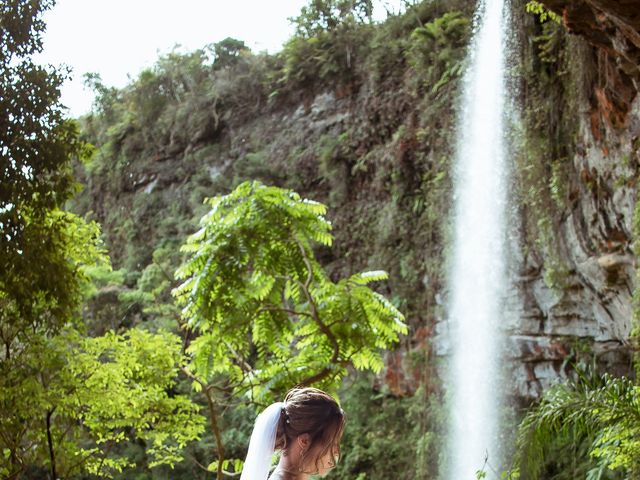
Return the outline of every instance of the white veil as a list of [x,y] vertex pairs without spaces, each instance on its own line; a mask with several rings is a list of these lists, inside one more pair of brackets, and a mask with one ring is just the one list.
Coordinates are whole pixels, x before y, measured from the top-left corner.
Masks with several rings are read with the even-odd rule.
[[271,463],[273,453],[274,453],[277,428],[282,410],[285,404],[282,402],[277,402],[269,406],[257,417],[251,437],[248,451],[240,479],[241,480],[267,480]]

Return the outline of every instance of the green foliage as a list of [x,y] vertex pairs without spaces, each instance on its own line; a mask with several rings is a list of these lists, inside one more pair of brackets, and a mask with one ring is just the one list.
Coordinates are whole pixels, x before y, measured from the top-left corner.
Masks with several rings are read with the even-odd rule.
[[[36,65],[31,58],[42,50],[41,34],[45,28],[40,16],[53,5],[52,1],[31,2],[23,0],[11,0],[0,5],[0,91],[5,92],[0,97],[0,113],[3,126],[0,132],[0,181],[2,185],[0,192],[0,276],[4,276],[22,258],[15,252],[26,251],[25,244],[30,241],[24,230],[28,221],[39,221],[51,209],[61,207],[74,191],[75,187],[71,172],[71,160],[73,156],[84,157],[90,153],[87,145],[78,138],[78,126],[74,122],[64,119],[64,108],[59,101],[60,94],[59,89],[65,77],[65,72]],[[8,257],[15,264],[6,264]]]
[[415,29],[411,36],[412,41],[409,56],[410,63],[422,77],[425,84],[431,94],[436,94],[440,89],[454,78],[461,76],[464,70],[465,49],[470,33],[470,19],[462,12],[454,11],[446,13],[421,27]]
[[267,152],[261,150],[254,152],[249,152],[240,160],[234,163],[234,181],[233,186],[236,186],[248,179],[259,179],[262,181],[278,184],[282,183],[285,172],[278,172],[271,168],[269,164],[269,158]]
[[[536,225],[538,238],[536,240],[536,244],[545,255],[545,261],[543,277],[546,286],[557,291],[561,291],[567,287],[567,280],[569,276],[569,268],[559,253],[557,233],[554,229],[550,214],[546,213],[541,215]],[[538,206],[536,202],[532,206]]]
[[537,15],[541,23],[543,23],[550,19],[551,20],[557,23],[561,23],[561,16],[546,8],[544,4],[538,1],[532,0],[527,2],[525,7],[527,12]]
[[347,378],[341,390],[342,405],[347,413],[348,423],[341,445],[342,454],[337,466],[327,478],[334,479],[352,479],[356,478],[375,479],[395,478],[400,471],[403,477],[414,478],[434,478],[438,469],[438,434],[442,431],[445,416],[442,407],[438,402],[436,395],[428,394],[422,386],[413,395],[405,397],[395,397],[383,388],[372,388],[373,378],[369,375],[359,373]]
[[563,34],[565,29],[556,23],[542,24],[540,35],[533,36],[532,40],[537,49],[537,57],[542,64],[550,66],[552,68],[562,62],[562,56],[565,39]]
[[[98,112],[83,119],[85,134],[98,146],[98,152],[85,168],[88,188],[85,197],[91,199],[81,210],[92,214],[102,223],[115,267],[139,275],[151,261],[150,254],[164,238],[182,238],[201,214],[202,196],[223,192],[248,179],[299,189],[309,189],[331,206],[348,198],[353,178],[380,175],[381,190],[388,190],[387,172],[403,167],[387,160],[396,154],[384,151],[395,148],[384,144],[387,137],[409,118],[408,108],[425,111],[420,130],[429,133],[419,140],[421,149],[418,169],[430,170],[429,150],[443,145],[450,130],[452,115],[445,86],[438,90],[438,102],[428,101],[413,79],[423,80],[421,75],[408,74],[405,60],[412,31],[418,26],[442,15],[450,9],[464,10],[466,1],[421,3],[381,25],[370,25],[356,16],[331,32],[319,30],[316,37],[299,36],[292,39],[292,58],[284,53],[274,57],[243,52],[230,67],[217,69],[208,64],[208,55],[192,54],[168,56],[150,70],[158,77],[171,77],[155,81],[159,85],[171,84],[174,78],[185,78],[191,90],[167,101],[158,117],[139,115],[138,104],[146,100],[152,104],[153,95],[133,92],[145,84],[137,82],[113,95],[107,91],[105,101],[108,105],[115,96],[116,119]],[[411,82],[403,88],[402,83],[373,85],[361,107],[367,110],[349,120],[343,131],[326,132],[327,139],[308,138],[296,145],[304,155],[294,154],[287,137],[266,126],[260,116],[267,111],[280,115],[283,111],[273,109],[282,103],[307,97],[323,85],[340,92],[335,96],[355,93],[370,77]],[[434,201],[417,191],[412,194],[411,205],[439,219],[438,206],[424,208]],[[315,188],[314,167],[299,160],[312,154],[321,156],[321,188]],[[333,138],[348,135],[348,139],[335,149],[329,162],[323,152]],[[351,67],[347,67],[346,42],[351,46]],[[287,152],[292,164],[278,158],[279,151]],[[400,185],[404,178],[400,175],[394,185]],[[150,106],[140,106],[141,110],[154,110]],[[360,170],[351,170],[357,161]],[[464,50],[461,45],[454,57]],[[268,99],[270,91],[278,94]],[[451,80],[446,87],[456,86]]]
[[[175,268],[182,260],[176,249],[158,264],[154,251],[177,245],[203,213],[202,196],[223,193],[249,178],[291,188],[330,205],[336,238],[331,247],[315,245],[312,251],[334,281],[361,269],[383,268],[392,272],[382,291],[407,313],[415,328],[430,328],[440,309],[436,294],[443,287],[442,256],[450,186],[449,163],[453,121],[450,92],[457,87],[457,75],[445,72],[460,67],[466,41],[453,28],[439,40],[438,47],[429,52],[426,38],[412,37],[412,32],[452,11],[464,11],[469,19],[474,2],[437,0],[408,7],[407,13],[375,26],[354,16],[330,31],[320,27],[313,35],[298,34],[290,50],[276,56],[256,55],[242,51],[223,69],[209,46],[202,55],[176,55],[150,69],[152,76],[114,93],[104,89],[105,105],[112,105],[110,117],[103,108],[82,120],[85,134],[99,149],[88,165],[81,169],[87,186],[82,210],[102,222],[115,266],[123,276],[97,289],[102,313],[94,334],[111,325],[118,328],[141,324],[153,331],[177,316],[167,296]],[[254,329],[246,326],[243,341],[253,346],[242,358],[247,363],[229,360],[243,384],[218,371],[207,378],[196,398],[216,402],[211,418],[217,419],[226,458],[242,458],[254,410],[236,422],[237,399],[230,396],[237,385],[240,391],[268,376],[268,372],[244,373],[262,365],[260,349],[251,344]],[[427,429],[415,438],[421,466],[415,469],[420,479],[435,471],[432,464],[438,443]],[[334,126],[316,128],[316,120],[324,123],[324,113],[308,112],[312,97],[324,89],[335,96],[329,108],[341,118]],[[313,375],[330,354],[331,342],[322,342],[317,365],[277,378],[263,387],[279,394],[286,382]],[[217,458],[210,453],[219,447],[213,430],[187,452],[205,467]],[[212,333],[199,363],[213,369],[218,357],[206,355],[206,349],[225,348]],[[186,345],[205,340],[205,333],[186,331]],[[409,64],[410,52],[422,55],[422,70]],[[182,77],[187,88],[166,88]],[[142,456],[145,449],[129,445],[133,456]],[[233,332],[237,325],[227,321],[221,325]],[[240,336],[247,323],[243,317],[238,323]],[[434,94],[430,88],[449,75]],[[154,110],[158,99],[157,116],[141,113]],[[261,300],[247,296],[247,303],[257,303]],[[449,52],[445,59],[438,56],[440,50]],[[139,466],[140,475],[152,475]],[[248,288],[238,294],[254,295]],[[165,95],[173,89],[178,95]]]
[[19,347],[32,328],[53,332],[74,318],[88,280],[84,272],[85,267],[104,262],[106,257],[98,241],[100,232],[96,223],[87,224],[78,216],[56,209],[33,218],[23,209],[23,250],[3,258],[3,265],[8,267],[0,279],[0,333],[7,350]]
[[322,204],[302,199],[293,192],[263,185],[257,182],[245,182],[230,194],[208,200],[212,210],[201,220],[201,230],[189,238],[183,249],[190,257],[176,274],[184,282],[175,292],[188,328],[200,334],[187,349],[193,360],[189,368],[200,378],[210,381],[217,374],[224,374],[236,392],[250,391],[256,401],[266,401],[275,392],[281,393],[294,384],[318,384],[334,391],[349,365],[378,372],[383,366],[379,350],[397,341],[399,333],[406,333],[402,315],[388,300],[367,288],[368,283],[385,279],[385,272],[364,272],[336,282],[331,281],[313,255],[312,244],[331,245],[330,223],[324,217],[326,209]]
[[339,205],[343,203],[347,197],[348,191],[349,172],[350,160],[353,155],[348,149],[349,132],[344,132],[339,135],[328,134],[320,138],[316,147],[319,161],[319,173],[324,183],[328,184],[330,189],[329,200],[330,206]]
[[[4,127],[0,135],[0,160],[2,188],[0,196],[0,475],[4,478],[65,478],[83,473],[106,478],[130,466],[132,462],[121,450],[128,439],[147,444],[148,465],[173,465],[182,459],[181,449],[203,431],[202,420],[188,398],[171,392],[182,357],[180,339],[173,335],[132,331],[122,336],[111,333],[98,338],[83,337],[84,327],[78,316],[82,297],[95,295],[98,288],[120,283],[125,276],[109,269],[98,225],[61,209],[77,189],[72,176],[72,160],[85,161],[93,151],[80,137],[77,123],[64,119],[64,109],[58,100],[63,74],[34,65],[30,57],[41,50],[42,13],[54,3],[13,0],[0,6],[0,89],[11,94],[0,97]],[[98,285],[90,285],[92,276]]]
[[513,137],[518,145],[515,157],[517,165],[513,172],[516,188],[523,209],[525,244],[531,245],[544,261],[543,274],[546,285],[550,288],[562,290],[568,286],[573,267],[566,259],[560,225],[567,210],[572,208],[570,201],[579,194],[574,179],[570,174],[572,168],[570,159],[574,158],[579,122],[565,122],[565,118],[579,118],[581,106],[586,99],[583,74],[574,64],[581,54],[580,46],[571,40],[562,26],[555,22],[536,23],[529,21],[531,31],[527,33],[530,42],[526,45],[521,68],[525,86],[521,88],[526,94],[522,100],[532,107],[524,109],[523,124],[513,126]]
[[276,77],[279,88],[275,93],[286,92],[303,87],[312,88],[323,83],[339,81],[347,83],[355,79],[355,66],[357,61],[365,57],[367,52],[367,44],[366,39],[372,31],[371,26],[372,4],[371,0],[312,0],[308,5],[302,8],[300,15],[292,20],[298,33],[286,43],[280,55],[282,62],[281,72]]
[[236,468],[236,461],[227,461],[224,454],[223,432],[218,425],[217,406],[229,393],[255,403],[269,404],[274,395],[281,395],[293,384],[314,384],[335,392],[350,365],[357,369],[379,371],[383,365],[380,351],[397,341],[400,333],[407,333],[402,314],[384,297],[370,290],[367,284],[387,278],[386,272],[363,272],[334,283],[315,258],[313,246],[328,246],[332,243],[331,226],[324,216],[326,209],[322,204],[302,199],[292,191],[266,186],[254,181],[241,184],[231,194],[207,200],[212,210],[202,218],[200,231],[190,237],[182,249],[189,256],[175,275],[185,281],[174,291],[187,329],[194,335],[186,351],[191,360],[185,371],[194,380],[193,387],[204,394],[209,407],[218,457],[211,467],[217,469],[217,478],[222,478],[224,468]]
[[250,54],[250,51],[243,41],[228,37],[221,41],[216,43],[212,46],[214,57],[214,69],[228,68],[238,64],[241,56]]
[[530,243],[544,256],[544,280],[547,287],[560,291],[566,287],[570,269],[562,255],[561,240],[558,235],[557,215],[564,208],[567,196],[567,181],[565,160],[549,161],[547,157],[553,148],[548,139],[540,138],[534,129],[520,144],[519,153],[516,157],[517,167],[514,172],[515,184],[526,212],[525,217],[527,231],[532,238]]
[[[636,269],[635,273],[636,281],[632,296],[633,316],[631,325],[630,340],[634,348],[634,357],[636,372],[636,376],[640,377],[640,355],[637,353],[640,352],[640,283],[638,280],[640,277],[640,270]],[[632,245],[633,253],[640,258],[640,199],[637,198],[633,214],[632,235],[634,240]],[[635,139],[632,144],[633,152],[636,156],[640,151],[640,139]]]
[[114,87],[108,87],[104,85],[99,74],[95,73],[85,73],[84,77],[84,86],[89,89],[94,91],[95,95],[95,98],[93,106],[94,110],[108,118],[113,120],[117,114],[117,104],[119,100],[119,90]]
[[[73,207],[92,214],[104,226],[106,243],[110,248],[114,265],[130,272],[141,271],[152,261],[151,254],[165,239],[177,241],[194,228],[193,218],[200,214],[205,193],[223,191],[231,186],[232,180],[209,172],[221,167],[220,148],[216,142],[227,120],[252,116],[266,101],[269,82],[267,72],[274,60],[266,55],[253,55],[234,41],[228,39],[204,49],[185,54],[172,52],[162,57],[129,86],[117,91],[105,87],[95,77],[92,84],[97,93],[96,110],[82,119],[83,133],[97,148],[96,154],[86,164],[78,166],[89,188],[83,195],[83,204],[76,202]],[[166,186],[180,181],[178,191],[169,193]],[[172,159],[185,154],[179,166],[172,165]],[[210,65],[210,55],[221,57]],[[171,273],[178,263],[171,264]]]
[[[633,307],[633,316],[631,325],[630,340],[634,348],[634,361],[636,371],[636,375],[640,377],[640,355],[637,353],[640,352],[640,348],[638,348],[640,344],[640,284],[637,282],[640,277],[640,271],[636,268],[636,285],[633,291],[632,301]],[[634,211],[633,224],[633,238],[635,239],[633,243],[633,251],[636,256],[640,256],[640,198],[636,203]]]
[[153,334],[140,330],[130,330],[124,335],[109,334],[96,338],[83,338],[77,330],[67,328],[56,336],[31,335],[19,355],[4,359],[0,364],[0,450],[9,454],[0,463],[0,470],[10,476],[35,465],[41,466],[64,478],[84,472],[107,479],[131,465],[131,460],[119,453],[119,447],[128,440],[137,439],[146,443],[149,465],[174,464],[182,461],[181,450],[187,443],[199,437],[203,430],[203,418],[198,415],[196,406],[184,395],[169,395],[168,391],[174,384],[178,367],[182,360],[180,338],[167,333]]
[[344,84],[354,81],[356,73],[355,68],[356,60],[366,55],[366,44],[364,40],[367,36],[367,26],[358,26],[350,24],[344,24],[338,30],[330,32],[323,31],[312,37],[293,37],[285,44],[280,56],[282,60],[282,68],[276,77],[278,89],[274,94],[290,93],[301,88],[312,89],[328,82],[337,80]]
[[302,8],[299,16],[291,19],[296,28],[298,36],[305,38],[311,38],[319,35],[325,32],[334,32],[345,25],[362,24],[366,22],[371,23],[373,9],[372,0],[311,0],[308,5]]
[[[640,472],[640,387],[629,379],[582,374],[577,382],[566,385],[558,385],[547,392],[539,405],[528,412],[520,426],[518,440],[519,455],[518,460],[520,473],[523,479],[551,478],[555,479],[584,477],[592,479],[636,478]],[[547,463],[547,456],[563,462],[556,468]],[[553,450],[564,449],[564,456],[549,455]],[[556,472],[552,478],[548,476],[552,472]]]
[[178,243],[167,241],[153,251],[151,262],[140,272],[129,272],[123,269],[113,271],[109,265],[102,265],[86,269],[92,283],[86,289],[83,307],[83,318],[91,335],[100,335],[109,330],[117,330],[145,324],[147,328],[154,330],[175,330],[180,315],[179,309],[175,306],[170,292],[175,285],[173,272],[180,259]]
[[81,263],[95,251],[85,253],[75,244],[98,234],[96,225],[85,225],[77,217],[58,211],[76,190],[71,171],[72,157],[85,158],[91,150],[79,137],[77,123],[64,119],[64,108],[59,101],[59,88],[65,77],[61,72],[35,65],[31,57],[42,50],[41,34],[44,28],[41,16],[54,3],[49,1],[35,2],[13,0],[0,5],[0,91],[12,93],[0,95],[0,114],[3,127],[0,132],[0,266],[0,300],[9,307],[3,309],[2,317],[6,318],[9,309],[24,322],[41,322],[47,315],[39,317],[38,306],[47,301],[52,324],[57,324],[75,308],[79,287],[74,280],[76,261]]

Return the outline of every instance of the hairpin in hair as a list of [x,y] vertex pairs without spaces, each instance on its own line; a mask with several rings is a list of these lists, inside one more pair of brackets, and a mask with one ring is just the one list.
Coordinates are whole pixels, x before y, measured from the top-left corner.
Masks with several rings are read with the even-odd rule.
[[286,407],[284,406],[282,406],[281,411],[282,415],[284,415],[285,421],[288,424],[290,424],[290,421],[289,416],[286,410]]

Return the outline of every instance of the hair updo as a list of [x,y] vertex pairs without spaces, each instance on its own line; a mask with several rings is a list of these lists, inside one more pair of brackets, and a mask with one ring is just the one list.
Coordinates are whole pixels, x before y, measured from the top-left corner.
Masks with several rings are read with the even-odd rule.
[[322,459],[330,450],[336,460],[339,455],[339,442],[344,429],[345,419],[345,414],[333,397],[316,388],[308,387],[304,388],[295,388],[287,392],[277,428],[275,449],[282,449],[286,456],[288,446],[297,437],[303,434],[309,434],[310,438],[309,451],[317,452],[315,456],[316,468],[320,459]]

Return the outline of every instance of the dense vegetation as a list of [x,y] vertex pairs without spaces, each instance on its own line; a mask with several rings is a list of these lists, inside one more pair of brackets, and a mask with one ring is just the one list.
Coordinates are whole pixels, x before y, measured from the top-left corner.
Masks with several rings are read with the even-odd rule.
[[[436,361],[427,341],[441,312],[451,186],[450,164],[458,89],[475,1],[425,0],[378,25],[371,21],[371,1],[313,0],[294,21],[298,31],[278,55],[253,54],[242,41],[230,38],[192,53],[169,53],[122,90],[106,87],[95,74],[85,78],[98,95],[93,112],[76,122],[64,118],[57,91],[65,73],[34,66],[30,57],[41,48],[41,12],[54,3],[13,0],[1,7],[1,87],[15,94],[0,97],[6,129],[0,133],[2,168],[0,259],[0,475],[4,478],[220,478],[240,468],[255,412],[295,383],[317,384],[337,394],[349,416],[341,461],[329,479],[434,478],[446,456],[442,441],[444,417]],[[545,279],[551,288],[563,289],[568,273],[555,232],[565,209],[574,200],[567,162],[575,150],[576,126],[561,117],[576,115],[585,95],[588,55],[537,1],[514,6],[524,47],[520,58],[523,148],[515,170],[515,193],[524,211],[523,234],[545,259]],[[574,385],[558,386],[523,417],[512,476],[523,478],[631,478],[638,473],[638,386],[632,381],[583,373]],[[403,350],[388,355],[384,377],[382,351],[399,339]]]
[[63,74],[34,65],[30,57],[41,49],[41,11],[51,5],[47,2],[11,2],[0,9],[2,30],[1,70],[2,92],[12,91],[13,95],[2,97],[3,132],[0,141],[2,160],[2,249],[0,295],[0,336],[3,345],[0,367],[0,474],[4,478],[69,477],[83,472],[108,476],[130,465],[131,459],[121,453],[120,446],[125,441],[147,441],[150,465],[176,464],[181,447],[201,434],[202,421],[189,397],[171,392],[180,358],[180,339],[171,333],[154,334],[140,330],[89,337],[78,310],[88,285],[88,267],[109,264],[99,237],[99,226],[62,209],[77,187],[71,175],[72,160],[85,157],[90,147],[79,138],[77,123],[64,118],[58,96]]
[[[182,258],[178,248],[183,239],[197,228],[195,220],[204,214],[203,198],[226,193],[249,178],[295,190],[327,204],[336,239],[332,247],[316,247],[316,256],[334,282],[365,269],[383,269],[390,272],[383,291],[407,317],[412,331],[403,341],[412,352],[402,363],[394,393],[408,398],[383,400],[390,392],[382,385],[381,404],[395,403],[401,415],[415,426],[411,434],[396,435],[396,452],[405,452],[403,471],[436,472],[439,457],[433,431],[439,428],[436,400],[426,398],[438,389],[425,340],[441,308],[437,293],[443,282],[442,258],[450,181],[448,167],[452,149],[455,94],[469,36],[473,2],[426,2],[381,25],[370,24],[363,1],[351,10],[336,2],[315,2],[297,18],[298,32],[275,57],[251,53],[240,41],[229,39],[191,54],[168,54],[125,89],[117,91],[104,87],[96,76],[88,79],[99,95],[94,113],[82,119],[83,136],[98,148],[92,159],[77,171],[87,189],[74,202],[74,208],[101,222],[117,275],[106,279],[88,302],[85,317],[96,331],[140,324],[171,325],[178,315],[170,293],[178,284],[172,277]],[[355,448],[359,437],[349,435],[344,450],[357,449],[333,476],[349,477],[358,472],[382,477],[395,471],[392,461],[371,461],[387,449],[383,422],[376,432],[367,433],[371,446]],[[316,98],[339,102],[341,111],[351,111],[350,116],[335,111],[338,121],[317,128],[299,109],[300,103],[312,109]],[[229,457],[241,457],[247,426],[221,428]],[[424,385],[413,395],[419,385],[400,378],[405,367]],[[341,400],[359,410],[346,389]],[[244,427],[243,437],[224,434]],[[220,421],[238,422],[226,412]],[[206,466],[201,452],[194,455]],[[367,429],[363,413],[361,430]]]

